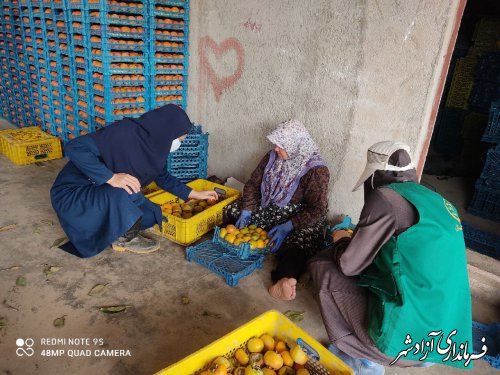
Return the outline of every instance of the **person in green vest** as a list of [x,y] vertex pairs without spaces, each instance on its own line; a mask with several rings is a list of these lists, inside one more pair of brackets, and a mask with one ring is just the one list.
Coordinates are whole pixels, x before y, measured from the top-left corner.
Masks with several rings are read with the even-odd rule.
[[354,368],[357,374],[384,374],[384,366],[409,367],[416,366],[423,367],[438,363],[465,369],[472,368],[472,327],[471,300],[464,240],[460,219],[453,205],[437,193],[419,184],[408,146],[400,142],[384,141],[375,144],[368,149],[366,168],[353,190],[364,186],[364,204],[358,224],[352,235],[342,229],[333,234],[334,243],[331,249],[319,253],[309,264],[314,287],[322,316],[331,344],[330,350]]

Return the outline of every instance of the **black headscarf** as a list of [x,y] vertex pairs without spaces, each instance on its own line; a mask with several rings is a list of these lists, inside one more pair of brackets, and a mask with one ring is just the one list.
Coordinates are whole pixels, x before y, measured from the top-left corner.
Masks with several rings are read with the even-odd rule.
[[[370,176],[364,183],[364,198],[366,203],[368,195],[375,189],[379,187],[393,183],[409,181],[418,182],[416,170],[414,168],[404,171],[391,171],[377,170],[373,175],[373,180]],[[407,151],[400,149],[391,154],[388,161],[388,164],[393,166],[404,167],[411,163],[411,158]]]
[[143,186],[148,184],[160,174],[165,166],[173,140],[190,132],[192,124],[186,112],[176,105],[170,104],[160,108],[150,111],[137,118],[125,118],[97,132],[91,134],[101,153],[102,158],[107,167],[115,173],[127,173],[137,178]]

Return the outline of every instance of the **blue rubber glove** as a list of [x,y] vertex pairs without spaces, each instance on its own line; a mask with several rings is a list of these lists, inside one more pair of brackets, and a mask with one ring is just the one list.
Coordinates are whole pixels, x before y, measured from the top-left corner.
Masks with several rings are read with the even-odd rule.
[[273,236],[269,242],[271,245],[270,249],[271,253],[275,253],[279,249],[286,238],[293,229],[293,224],[290,220],[280,225],[277,225],[268,232],[268,236]]
[[245,227],[250,223],[252,212],[248,210],[242,210],[242,211],[235,225],[238,229]]

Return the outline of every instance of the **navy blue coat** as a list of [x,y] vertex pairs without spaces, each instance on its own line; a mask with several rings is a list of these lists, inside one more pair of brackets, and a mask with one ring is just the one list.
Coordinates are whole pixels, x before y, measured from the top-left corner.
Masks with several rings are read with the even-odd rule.
[[157,224],[161,225],[162,216],[160,207],[145,198],[143,193],[129,194],[123,189],[113,187],[106,183],[115,173],[128,173],[138,178],[143,187],[153,180],[161,188],[187,201],[191,189],[165,171],[166,160],[173,140],[188,132],[192,125],[184,111],[176,106],[169,105],[145,114],[137,119],[125,119],[106,128],[99,132],[79,137],[69,142],[65,148],[66,155],[70,160],[58,175],[51,190],[51,200],[62,227],[70,241],[60,248],[80,257],[90,257],[98,254],[127,231],[141,217],[143,230]]
[[[62,249],[83,258],[94,256],[106,248],[128,230],[138,219],[142,216],[142,230],[157,224],[161,225],[162,216],[160,207],[147,199],[141,192],[131,195],[121,188],[115,188],[105,183],[114,175],[100,159],[100,153],[95,143],[90,136],[83,136],[73,140],[66,146],[65,151],[70,160],[58,175],[51,190],[51,200],[62,227],[71,242],[63,245]],[[155,181],[159,187],[187,201],[191,189],[185,185],[173,176],[164,171],[157,177]]]

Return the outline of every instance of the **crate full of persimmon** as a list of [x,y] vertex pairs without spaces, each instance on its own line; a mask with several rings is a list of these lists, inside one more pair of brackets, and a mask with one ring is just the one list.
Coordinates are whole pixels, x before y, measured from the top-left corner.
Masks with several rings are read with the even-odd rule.
[[261,375],[354,375],[353,370],[303,330],[278,311],[271,310],[259,316],[221,338],[174,364],[160,371],[156,375]]
[[170,193],[162,191],[156,192],[146,196],[151,201],[161,206],[163,215],[166,219],[163,223],[161,231],[158,226],[154,226],[155,230],[174,242],[184,245],[189,245],[202,237],[203,235],[222,223],[223,219],[223,208],[240,197],[240,191],[202,179],[198,179],[188,183],[186,185],[196,190],[213,190],[217,188],[225,192],[225,196],[220,196],[218,201],[209,201],[191,200],[186,202]]

